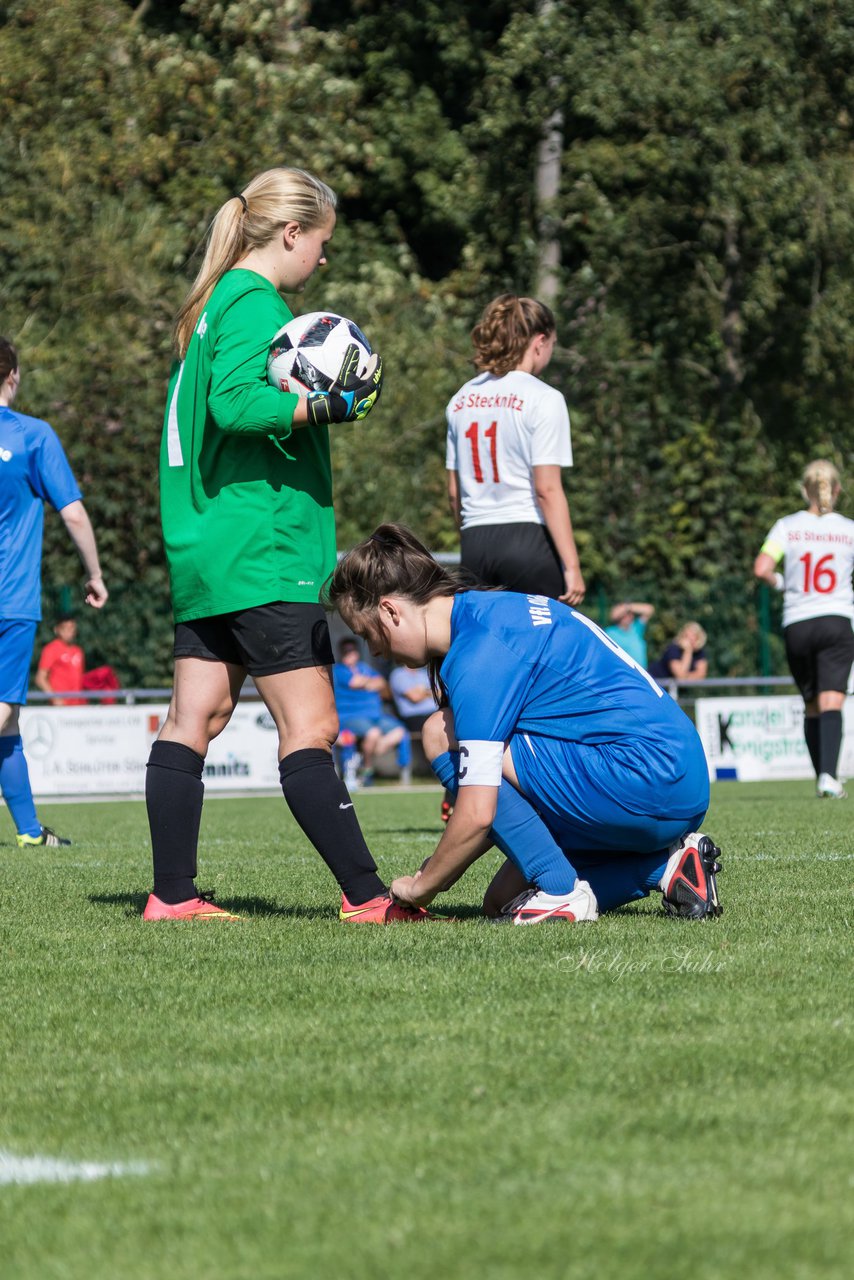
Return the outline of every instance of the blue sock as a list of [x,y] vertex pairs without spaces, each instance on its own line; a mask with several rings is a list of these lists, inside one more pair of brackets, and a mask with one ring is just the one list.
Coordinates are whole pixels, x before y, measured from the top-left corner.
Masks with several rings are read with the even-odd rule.
[[406,768],[411,765],[412,757],[411,736],[407,730],[404,736],[398,745],[397,752],[397,763],[400,768]]
[[[563,894],[573,890],[577,877],[575,869],[529,801],[505,779],[499,789],[497,809],[491,832],[494,843],[513,863],[528,881],[546,893]],[[444,752],[430,763],[434,773],[447,790],[457,793],[458,752]]]
[[602,855],[602,859],[586,863],[584,852],[576,855],[579,873],[590,885],[596,897],[600,913],[607,911],[634,900],[640,900],[658,887],[668,861],[668,851],[659,851],[651,854],[622,854]]
[[21,737],[17,735],[0,736],[0,789],[18,833],[37,837],[41,834],[41,826],[37,818],[30,783],[29,774]]

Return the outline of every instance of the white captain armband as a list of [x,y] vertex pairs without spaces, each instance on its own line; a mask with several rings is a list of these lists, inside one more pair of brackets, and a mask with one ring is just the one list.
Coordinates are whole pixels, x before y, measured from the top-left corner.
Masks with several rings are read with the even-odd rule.
[[503,742],[498,742],[479,740],[460,741],[459,748],[460,762],[458,780],[460,786],[481,785],[496,787],[500,786],[502,777],[502,764],[505,747]]

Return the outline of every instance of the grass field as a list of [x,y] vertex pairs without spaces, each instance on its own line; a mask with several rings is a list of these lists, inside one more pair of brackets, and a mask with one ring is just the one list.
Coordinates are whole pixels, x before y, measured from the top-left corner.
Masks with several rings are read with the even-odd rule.
[[[723,847],[722,920],[697,925],[665,919],[657,896],[593,925],[503,929],[478,920],[475,906],[497,861],[487,857],[441,903],[459,923],[385,929],[339,925],[332,881],[277,799],[209,800],[203,824],[200,884],[249,918],[239,925],[143,925],[139,917],[150,878],[143,804],[43,805],[40,816],[74,838],[74,848],[18,853],[7,816],[0,818],[2,982],[0,1168],[48,1170],[47,1160],[133,1165],[130,1172],[97,1180],[0,1185],[0,1272],[8,1280],[284,1280],[291,1278],[590,1277],[780,1280],[851,1275],[852,921],[854,914],[854,803],[817,802],[807,784],[719,784],[706,828]],[[403,795],[388,791],[359,796],[357,809],[384,876],[413,869],[438,836],[438,792]]]

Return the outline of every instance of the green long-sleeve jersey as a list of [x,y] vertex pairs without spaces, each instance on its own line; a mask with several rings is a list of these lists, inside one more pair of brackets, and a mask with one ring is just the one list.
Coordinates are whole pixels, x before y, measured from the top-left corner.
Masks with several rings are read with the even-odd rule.
[[298,396],[280,391],[266,382],[266,361],[271,338],[293,317],[273,285],[255,272],[234,268],[219,280],[195,329],[183,361],[173,367],[168,392],[160,459],[161,513],[176,622],[238,610],[276,601],[317,602],[321,586],[335,565],[335,537],[328,429],[312,426],[290,431]]

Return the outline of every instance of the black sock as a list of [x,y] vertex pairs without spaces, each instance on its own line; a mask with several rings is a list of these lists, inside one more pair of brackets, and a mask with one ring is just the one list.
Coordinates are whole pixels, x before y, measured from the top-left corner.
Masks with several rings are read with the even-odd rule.
[[202,778],[204,758],[188,746],[175,742],[158,740],[152,746],[146,770],[145,794],[150,829],[154,869],[154,894],[170,906],[198,896],[194,881],[197,870],[197,850],[204,791]]
[[804,734],[809,755],[816,777],[821,772],[820,763],[820,747],[819,716],[805,717],[804,724]]
[[842,710],[823,711],[818,717],[820,737],[820,772],[828,774],[835,779],[842,740]]
[[319,748],[293,751],[280,762],[279,771],[284,797],[298,824],[324,860],[350,903],[358,906],[386,891],[378,875],[376,865],[363,837],[348,791],[336,773],[330,753]]

